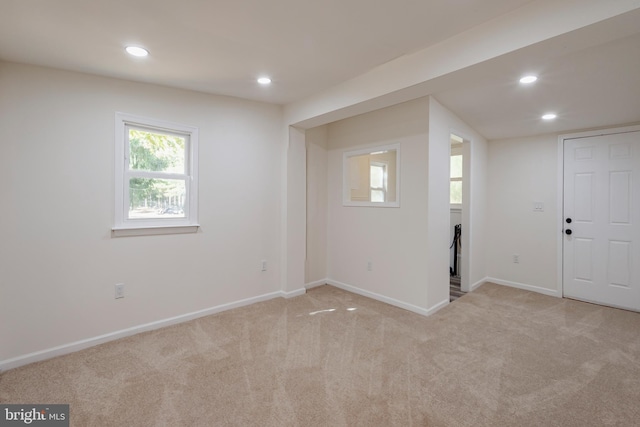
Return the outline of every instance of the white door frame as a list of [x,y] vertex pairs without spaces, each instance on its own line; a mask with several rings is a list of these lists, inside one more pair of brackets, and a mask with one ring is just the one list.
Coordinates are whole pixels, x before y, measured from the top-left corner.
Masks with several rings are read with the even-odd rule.
[[633,126],[629,126],[610,128],[567,134],[561,134],[558,138],[558,170],[557,213],[557,252],[558,256],[557,261],[557,281],[559,291],[557,295],[564,298],[563,263],[563,258],[564,252],[563,248],[564,238],[564,140],[608,135],[640,131],[640,125]]

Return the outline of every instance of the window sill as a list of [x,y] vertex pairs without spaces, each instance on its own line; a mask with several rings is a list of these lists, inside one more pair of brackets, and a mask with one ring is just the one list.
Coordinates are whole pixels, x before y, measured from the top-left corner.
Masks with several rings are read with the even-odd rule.
[[166,226],[144,227],[128,227],[112,228],[112,237],[122,237],[137,236],[156,235],[181,234],[196,233],[200,227],[199,223],[194,225],[182,225]]

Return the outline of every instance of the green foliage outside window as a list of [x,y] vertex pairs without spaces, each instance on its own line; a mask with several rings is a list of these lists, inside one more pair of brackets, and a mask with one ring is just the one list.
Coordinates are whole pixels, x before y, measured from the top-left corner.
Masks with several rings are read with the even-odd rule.
[[[137,129],[129,129],[129,170],[134,171],[141,171],[184,174],[185,170],[185,138],[180,136],[156,133]],[[161,208],[170,204],[183,208],[185,187],[184,179],[163,179],[140,177],[133,177],[129,179],[130,194],[130,209],[134,210],[151,206]]]

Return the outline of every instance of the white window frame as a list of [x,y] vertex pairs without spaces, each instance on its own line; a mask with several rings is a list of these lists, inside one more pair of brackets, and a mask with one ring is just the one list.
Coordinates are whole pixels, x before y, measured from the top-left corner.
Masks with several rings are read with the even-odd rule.
[[[114,237],[125,236],[160,234],[193,233],[197,231],[199,226],[198,221],[198,128],[186,125],[124,113],[117,112],[115,122],[115,183],[114,224],[112,230]],[[128,127],[142,128],[163,133],[185,136],[185,174],[177,174],[141,172],[132,173],[129,169],[129,148]],[[183,218],[128,218],[129,206],[129,177],[145,175],[152,178],[185,179],[186,199]]]
[[[462,148],[462,144],[459,144],[459,146],[453,147],[451,149],[450,157],[456,156],[460,155],[464,163],[464,157]],[[464,167],[463,165],[462,176],[458,177],[451,177],[451,170],[450,173],[450,182],[463,182],[464,172]],[[450,208],[455,209],[462,210],[462,203],[453,203],[452,204],[450,200]]]
[[[369,207],[396,208],[400,208],[401,186],[401,144],[398,143],[380,146],[376,146],[348,151],[343,151],[342,192],[343,206],[356,207]],[[371,155],[380,151],[396,151],[395,180],[395,201],[389,202],[351,201],[351,176],[350,159],[364,154]],[[387,186],[387,198],[389,189]]]
[[373,187],[370,182],[370,197],[371,199],[371,194],[374,190],[377,191],[382,191],[383,195],[383,202],[387,202],[387,183],[388,163],[386,162],[374,161],[376,162],[370,162],[370,171],[372,167],[381,167],[383,170],[383,187]]

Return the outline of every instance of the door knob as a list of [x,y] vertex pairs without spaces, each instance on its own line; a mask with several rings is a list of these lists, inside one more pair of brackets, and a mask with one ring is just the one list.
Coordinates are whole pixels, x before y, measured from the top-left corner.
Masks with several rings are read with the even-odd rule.
[[570,235],[572,234],[572,230],[570,229],[566,229],[565,232],[565,234]]
[[571,222],[572,224],[572,219],[570,218],[566,218],[566,223],[570,224]]

